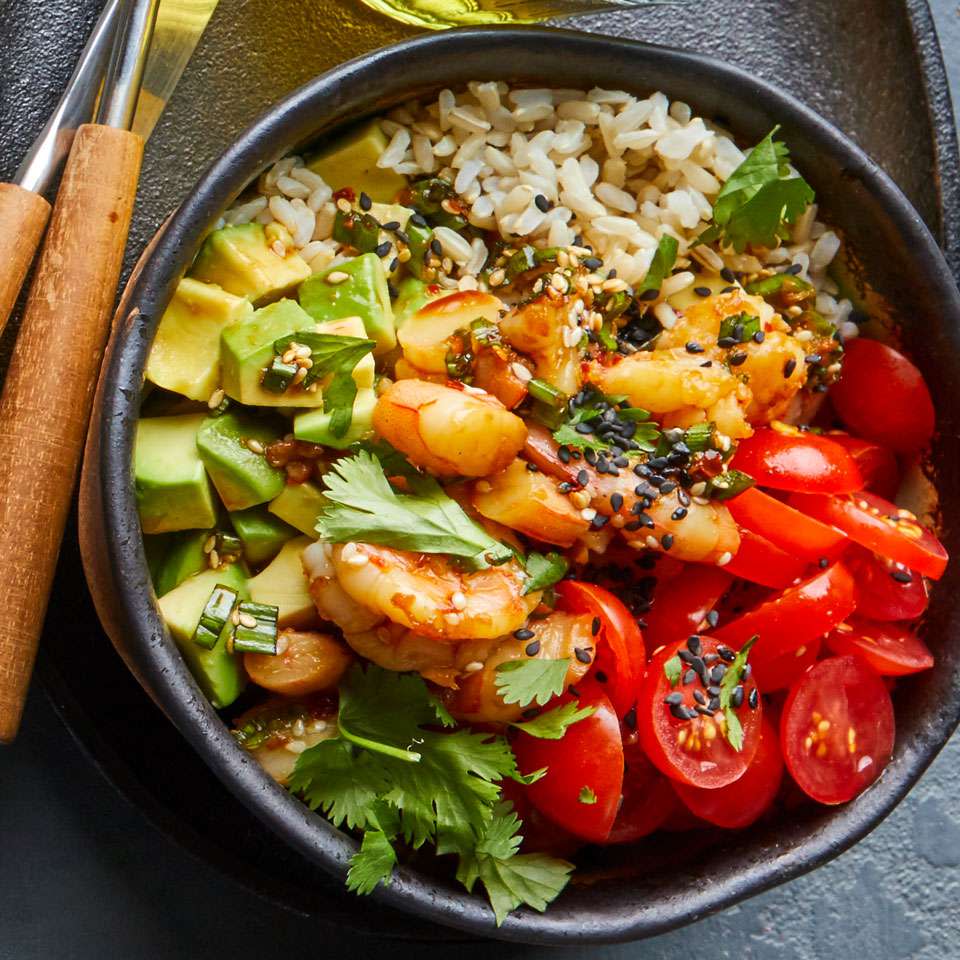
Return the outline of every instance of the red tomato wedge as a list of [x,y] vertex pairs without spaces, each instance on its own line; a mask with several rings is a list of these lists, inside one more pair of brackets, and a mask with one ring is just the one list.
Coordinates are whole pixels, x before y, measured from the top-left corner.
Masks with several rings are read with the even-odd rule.
[[840,418],[853,434],[886,446],[898,453],[916,452],[926,446],[933,433],[935,417],[930,393],[918,368],[900,352],[875,340],[857,338],[846,343],[841,378],[830,390],[830,399]]
[[531,803],[527,792],[528,788],[510,779],[501,782],[502,797],[513,804],[514,811],[522,823],[521,834],[523,838],[521,849],[523,853],[540,852],[562,858],[569,858],[584,845],[584,840],[571,834],[543,816]]
[[[725,735],[726,721],[718,706],[718,690],[722,673],[728,665],[718,655],[718,642],[704,635],[667,646],[651,660],[638,703],[638,730],[644,751],[653,764],[671,779],[707,789],[723,787],[742,776],[752,760],[759,742],[762,702],[752,677],[741,681],[740,703],[734,710],[743,730],[741,750],[734,749]],[[680,680],[673,686],[664,669],[666,663],[683,653]],[[705,702],[700,703],[695,693]]]
[[705,617],[712,610],[730,585],[732,578],[726,569],[721,569],[711,565],[688,564],[679,575],[657,585],[653,595],[652,607],[644,616],[645,627],[644,636],[651,650],[682,639],[700,630]]
[[929,604],[929,592],[925,578],[920,574],[864,550],[846,562],[854,574],[857,588],[857,615],[869,620],[891,621],[914,620],[923,614]]
[[775,589],[783,589],[804,574],[808,565],[805,561],[784,551],[759,534],[744,527],[740,529],[741,538],[739,549],[730,562],[723,568],[726,572],[751,582]]
[[924,671],[933,667],[935,659],[925,644],[909,627],[901,624],[871,622],[855,618],[837,627],[827,638],[827,644],[833,653],[840,655],[856,655],[865,659],[876,672],[883,676],[902,676]]
[[750,488],[727,502],[728,508],[740,527],[758,534],[782,550],[803,560],[814,561],[833,555],[846,539],[846,534],[754,488]]
[[946,567],[948,554],[936,537],[921,526],[913,514],[874,494],[864,491],[856,494],[831,496],[807,494],[795,494],[791,496],[791,504],[810,516],[844,531],[850,539],[871,551],[934,579],[939,579]]
[[757,428],[753,436],[740,441],[731,465],[753,477],[759,486],[797,492],[846,493],[860,490],[865,484],[855,460],[843,447],[822,436],[792,428],[787,432],[767,427]]
[[756,822],[771,806],[780,787],[783,774],[783,766],[778,731],[765,716],[762,722],[759,744],[753,760],[741,778],[726,786],[712,791],[675,782],[673,788],[682,802],[695,816],[716,826],[728,829],[742,829]]
[[847,618],[855,609],[855,588],[852,576],[843,564],[838,562],[765,602],[715,631],[714,635],[717,640],[737,649],[756,634],[759,638],[749,657],[761,691],[767,692],[760,679],[766,670],[772,674],[778,660],[815,641]]
[[855,656],[838,656],[821,661],[805,674],[790,692],[785,705],[781,723],[781,746],[788,771],[803,791],[814,800],[826,804],[839,804],[853,799],[878,777],[891,757],[895,733],[893,706],[883,680],[862,658]]
[[784,691],[791,686],[818,660],[823,640],[819,637],[805,642],[794,650],[770,658],[762,657],[754,658],[754,677],[760,689],[765,693]]
[[845,433],[833,432],[826,435],[831,441],[844,447],[857,463],[864,481],[863,488],[889,499],[894,497],[899,486],[900,478],[900,470],[894,453],[886,447]]
[[[575,835],[592,842],[602,842],[607,839],[619,809],[624,773],[624,756],[619,720],[608,698],[594,687],[584,689],[578,699],[581,707],[596,707],[592,715],[571,725],[560,740],[547,740],[520,733],[512,743],[520,771],[527,775],[546,766],[547,774],[526,789],[530,802],[547,818]],[[552,701],[551,705],[560,705],[573,699],[568,693]]]
[[636,703],[637,691],[645,670],[647,658],[643,635],[635,619],[621,601],[606,589],[593,584],[564,579],[555,586],[560,608],[569,612],[588,614],[599,620],[597,654],[592,675],[605,674],[608,679],[606,690],[618,714],[622,718]]
[[660,773],[647,758],[639,743],[624,747],[625,765],[622,802],[606,844],[622,844],[634,842],[660,828],[675,810],[677,802],[669,780]]

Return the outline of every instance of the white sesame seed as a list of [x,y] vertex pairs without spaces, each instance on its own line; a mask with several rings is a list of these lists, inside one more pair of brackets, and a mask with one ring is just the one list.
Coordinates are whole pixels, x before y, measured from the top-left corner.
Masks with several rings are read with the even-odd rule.
[[586,507],[580,510],[580,515],[586,522],[592,522],[598,513],[594,508]]
[[302,740],[294,740],[285,744],[285,749],[290,752],[298,755],[304,752],[307,748],[307,744]]
[[210,535],[204,543],[203,550],[204,554],[209,554],[214,548],[216,544],[216,535]]
[[207,402],[208,409],[216,409],[223,401],[225,397],[225,392],[222,388],[218,388],[211,394]]
[[582,509],[587,507],[590,501],[590,497],[588,493],[582,490],[578,490],[570,494],[570,500],[577,509]]
[[239,625],[251,629],[255,628],[257,626],[257,622],[255,618],[249,614],[245,613],[240,613],[239,618]]
[[298,737],[302,737],[305,732],[305,726],[304,722],[302,718],[298,718],[294,723],[292,728],[294,734]]
[[525,383],[532,379],[532,373],[526,366],[519,362],[513,362],[510,366],[511,372],[515,375],[518,380]]
[[463,669],[465,673],[473,673],[483,669],[484,664],[479,661],[472,661],[467,663]]
[[312,733],[313,732],[319,733],[324,731],[328,728],[328,724],[325,720],[317,720],[313,721],[310,728]]
[[285,633],[280,633],[277,638],[276,647],[276,655],[281,656],[285,653],[289,646],[289,636]]
[[211,569],[217,569],[220,564],[220,559],[218,551],[214,549],[209,552],[208,557],[208,564]]
[[719,567],[723,567],[730,563],[733,558],[733,553],[726,551],[718,557],[715,564]]
[[462,591],[455,591],[450,598],[451,605],[457,610],[461,611],[465,609],[467,604],[467,600],[466,597]]
[[349,279],[349,275],[342,271],[334,271],[327,275],[326,280],[329,283],[336,285],[344,282]]
[[248,438],[245,442],[245,444],[249,450],[255,454],[260,455],[264,454],[265,449],[262,443],[258,440],[254,438]]
[[706,483],[702,481],[692,485],[689,491],[692,496],[701,496],[706,490]]
[[648,535],[645,540],[646,547],[652,550],[659,548],[660,544],[656,537],[652,535]]

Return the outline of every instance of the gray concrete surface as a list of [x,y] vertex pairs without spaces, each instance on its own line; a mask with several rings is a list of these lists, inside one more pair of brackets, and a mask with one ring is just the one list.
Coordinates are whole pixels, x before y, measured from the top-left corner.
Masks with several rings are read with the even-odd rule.
[[[138,812],[121,801],[65,734],[42,694],[33,691],[20,740],[12,748],[0,750],[0,960],[91,960],[105,958],[272,960],[297,956],[343,957],[355,953],[383,957],[438,957],[454,949],[465,960],[487,956],[545,958],[547,949],[481,944],[427,946],[357,938],[272,909],[152,831]],[[960,956],[960,816],[954,808],[960,787],[960,739],[954,738],[907,800],[880,828],[844,856],[814,873],[692,927],[641,944],[578,950],[576,956],[670,960],[692,957],[833,960],[951,960]],[[960,99],[960,8],[955,0],[932,0],[956,101]]]

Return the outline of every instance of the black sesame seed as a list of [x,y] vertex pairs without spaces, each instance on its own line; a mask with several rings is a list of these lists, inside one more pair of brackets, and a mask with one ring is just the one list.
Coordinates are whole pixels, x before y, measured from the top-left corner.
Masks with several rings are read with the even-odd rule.
[[677,719],[684,720],[689,719],[687,715],[687,708],[681,704],[675,703],[671,703],[669,707],[671,715]]
[[388,291],[388,295],[393,299],[395,299],[399,296],[399,292],[396,287],[392,282],[388,281],[387,287]]
[[807,355],[804,359],[807,364],[815,365],[820,363],[822,359],[822,355],[814,353],[816,354]]
[[797,366],[797,362],[794,358],[790,358],[785,363],[783,367],[783,374],[784,378],[788,378],[792,376]]
[[712,367],[712,362],[711,360],[707,360],[699,365],[702,368],[707,368]]
[[365,192],[361,192],[359,198],[359,206],[364,211],[369,211],[372,206],[372,200]]
[[720,701],[718,696],[713,696],[710,700],[708,705],[711,711],[714,712],[718,711],[720,708]]
[[600,514],[596,514],[591,522],[592,529],[598,530],[603,528],[609,521],[610,517]]
[[656,289],[652,289],[646,290],[639,294],[640,295],[636,298],[641,301],[651,301],[655,299],[659,296],[660,292],[659,288]]
[[442,246],[437,238],[430,241],[430,249],[437,257],[442,257],[443,253]]
[[613,461],[616,466],[621,468],[625,468],[629,466],[629,460],[623,456],[619,456]]
[[577,477],[576,476],[577,481],[580,486],[584,486],[588,483],[589,479],[589,473],[584,469],[578,470]]
[[682,704],[683,700],[683,695],[679,692],[673,692],[666,696],[664,702],[668,705]]
[[698,656],[702,653],[702,646],[700,638],[698,635],[691,635],[688,639],[686,644],[687,648],[693,655]]
[[694,341],[689,341],[685,346],[686,351],[691,354],[696,354],[704,352],[704,347],[698,343]]
[[765,331],[759,330],[753,334],[752,339],[758,344],[764,343],[765,338]]
[[391,251],[392,247],[391,241],[387,240],[377,246],[374,251],[378,257],[384,257]]
[[581,663],[585,664],[589,664],[592,658],[588,650],[581,648],[575,648],[574,652],[577,660]]
[[668,551],[671,549],[674,543],[674,535],[669,533],[664,535],[661,539],[661,543],[663,550]]
[[595,451],[591,449],[587,449],[583,455],[585,460],[591,465],[595,465],[597,461],[597,455]]
[[386,223],[382,224],[382,229],[391,232],[395,231],[401,227],[399,221],[392,220]]
[[698,654],[694,653],[689,650],[682,649],[678,651],[678,655],[682,662],[692,665]]
[[575,427],[576,432],[583,434],[593,434],[593,428],[590,424],[585,422],[577,423]]
[[623,496],[619,493],[613,493],[610,498],[610,505],[614,512],[619,512],[623,505]]
[[685,507],[689,507],[691,503],[690,495],[684,490],[680,489],[677,495],[678,502]]
[[699,296],[704,297],[709,297],[713,291],[708,287],[702,286],[698,286],[694,288],[694,292]]
[[525,720],[529,720],[539,715],[540,711],[539,707],[534,706],[523,710],[521,715]]
[[427,227],[428,225],[426,220],[419,212],[415,212],[411,214],[409,219],[411,223],[421,227]]
[[534,638],[525,648],[525,653],[527,656],[534,657],[539,653],[541,646],[540,640]]
[[409,236],[403,230],[399,229],[395,229],[393,232],[398,240],[405,244],[409,245],[410,241]]
[[[718,645],[717,652],[721,659],[727,662],[732,662],[736,657],[736,653],[730,648],[724,645]],[[712,614],[716,615],[716,611],[712,611],[707,616],[708,623]],[[715,627],[715,623],[711,625]]]
[[534,631],[527,628],[520,628],[513,633],[514,637],[521,641],[531,640],[534,636]]
[[548,212],[551,208],[552,204],[547,197],[541,194],[537,194],[534,199],[534,202],[537,208],[542,212]]
[[713,667],[710,672],[710,678],[715,683],[719,683],[723,678],[727,669],[724,664],[720,663]]
[[825,557],[821,557],[818,561],[818,565],[820,569],[826,569],[830,564],[829,558]]
[[680,507],[675,510],[671,516],[672,521],[678,521],[684,519],[687,515],[687,509],[683,507]]
[[643,524],[638,520],[633,520],[624,524],[623,529],[629,532],[634,532],[640,529]]
[[709,685],[707,688],[707,693],[712,697],[719,696],[720,690],[719,686],[713,685]]
[[717,345],[722,348],[726,349],[735,346],[739,342],[734,336],[726,336],[718,338]]
[[571,458],[571,453],[566,447],[562,446],[558,450],[558,455],[561,461],[565,464],[569,463]]
[[717,662],[719,659],[718,655],[714,653],[709,654],[705,654],[703,657],[704,661],[707,665],[711,665]]
[[731,704],[734,708],[738,708],[742,705],[744,698],[744,689],[742,685],[737,685],[731,695]]
[[911,573],[906,570],[893,570],[890,575],[897,582],[903,584],[907,584],[911,583],[913,578]]
[[697,677],[696,671],[692,669],[688,669],[684,674],[681,682],[685,685],[692,683]]
[[624,723],[627,728],[635,731],[637,723],[637,714],[636,707],[633,705],[624,717]]
[[538,469],[537,465],[533,463],[527,463],[526,466],[527,471],[533,473],[537,473]]
[[591,629],[592,635],[596,636],[600,631],[602,626],[602,622],[600,617],[594,617],[591,624]]
[[731,283],[735,283],[736,277],[733,271],[729,267],[724,267],[720,272],[720,277],[724,280],[729,284]]
[[589,270],[595,270],[601,266],[602,266],[602,260],[595,257],[588,257],[581,261],[582,265]]
[[753,667],[752,663],[747,663],[744,667],[741,675],[741,679],[746,680],[752,675]]
[[759,704],[759,694],[758,690],[755,686],[750,692],[748,700],[749,705],[751,709],[756,709]]
[[693,693],[694,698],[698,704],[706,705],[707,699],[705,695],[699,690],[695,690]]
[[792,275],[796,275],[800,273],[803,269],[800,263],[793,264],[784,271],[785,274]]
[[399,260],[396,256],[391,261],[387,270],[391,273],[395,272],[399,266]]
[[581,693],[573,684],[569,684],[567,688],[567,692],[574,697],[580,697]]
[[722,288],[720,292],[725,293],[735,292],[738,288],[735,286],[727,286]]
[[607,683],[608,678],[605,672],[597,670],[595,674],[597,681],[601,683]]
[[744,363],[747,359],[747,354],[742,352],[738,352],[731,355],[728,361],[730,366],[738,366]]
[[674,491],[677,487],[677,483],[671,480],[665,482],[661,484],[660,489],[660,494],[668,494]]

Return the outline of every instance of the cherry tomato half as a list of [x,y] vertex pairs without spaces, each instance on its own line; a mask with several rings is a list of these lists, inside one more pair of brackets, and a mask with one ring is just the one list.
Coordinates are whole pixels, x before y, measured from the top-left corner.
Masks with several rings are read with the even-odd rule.
[[635,619],[621,601],[607,590],[594,584],[564,579],[554,587],[562,609],[575,613],[589,614],[599,621],[597,654],[593,676],[603,673],[608,676],[607,693],[621,719],[635,704],[639,685],[644,673],[647,659],[643,635]]
[[791,428],[786,432],[768,427],[761,427],[756,430],[753,436],[740,441],[731,465],[753,477],[759,486],[798,492],[843,493],[858,491],[865,485],[855,460],[842,446],[825,437]]
[[839,804],[854,798],[878,777],[891,757],[895,733],[893,706],[884,682],[862,658],[854,656],[838,656],[821,661],[805,674],[791,691],[786,702],[781,723],[781,745],[787,768],[795,781],[808,796],[824,804]]
[[937,538],[921,526],[913,514],[876,495],[864,491],[854,494],[838,495],[792,494],[790,503],[808,515],[844,531],[853,541],[873,552],[937,580],[944,572],[948,559],[947,553]]
[[841,420],[854,434],[879,443],[899,453],[910,453],[923,448],[928,443],[933,432],[935,419],[933,404],[922,374],[914,364],[898,351],[877,341],[858,337],[846,344],[842,372],[839,380],[830,390],[831,401]]
[[891,500],[895,495],[900,483],[900,470],[895,456],[890,449],[870,441],[839,432],[832,432],[826,435],[832,441],[844,447],[857,463],[864,481],[863,488]]
[[[592,715],[571,725],[560,740],[540,739],[521,732],[512,743],[520,772],[527,775],[546,766],[547,774],[526,789],[530,801],[544,816],[575,835],[593,842],[603,842],[608,837],[619,807],[623,784],[624,758],[619,720],[608,698],[595,687],[583,690],[578,700],[581,707],[596,707]],[[573,699],[568,693],[550,703],[560,705]]]
[[688,809],[697,817],[721,828],[734,829],[745,828],[758,820],[773,803],[782,782],[783,766],[778,731],[765,716],[762,722],[759,744],[753,760],[741,778],[726,786],[712,791],[679,783],[673,785],[676,794]]
[[653,594],[651,609],[643,615],[646,626],[644,632],[645,638],[651,650],[683,639],[699,630],[706,616],[729,587],[732,579],[728,571],[712,565],[688,564],[681,574],[657,585]]
[[806,641],[795,649],[772,657],[754,657],[754,677],[759,687],[765,694],[788,689],[818,660],[823,642],[821,637]]
[[844,565],[838,562],[754,608],[714,632],[715,639],[737,649],[756,634],[759,638],[752,650],[750,660],[759,685],[764,692],[776,687],[764,687],[762,678],[765,672],[772,675],[778,660],[809,644],[846,619],[855,609],[855,590],[853,578]]
[[929,592],[925,578],[918,573],[864,550],[860,550],[846,562],[853,573],[856,581],[858,615],[869,620],[891,621],[914,620],[921,616],[929,603]]
[[775,589],[783,589],[803,575],[808,565],[806,561],[790,554],[776,546],[764,537],[742,526],[740,530],[740,546],[733,558],[723,569],[727,572],[748,581]]
[[883,676],[902,676],[924,671],[933,667],[934,659],[924,642],[907,626],[900,624],[871,622],[856,618],[837,627],[827,638],[827,644],[831,651],[839,655],[856,655],[865,659],[876,672]]
[[606,844],[619,844],[632,843],[654,832],[669,818],[676,808],[677,802],[669,781],[653,766],[638,743],[624,747],[625,765],[622,802]]
[[[718,656],[718,641],[704,635],[667,646],[651,660],[642,689],[637,712],[640,741],[650,761],[673,780],[708,789],[723,787],[742,776],[752,760],[759,740],[762,703],[753,678],[743,679],[739,705],[734,708],[744,733],[739,752],[727,739],[725,715],[719,709],[719,682],[728,664]],[[664,669],[665,664],[682,654],[680,680],[673,686]]]
[[528,788],[509,778],[501,782],[501,791],[503,798],[513,804],[514,811],[522,823],[520,833],[523,838],[521,848],[523,853],[538,852],[566,859],[575,854],[584,844],[584,840],[571,834],[543,816],[531,803],[527,792]]
[[754,488],[750,488],[726,503],[739,526],[758,534],[782,550],[803,560],[814,561],[834,555],[847,538],[844,533]]

